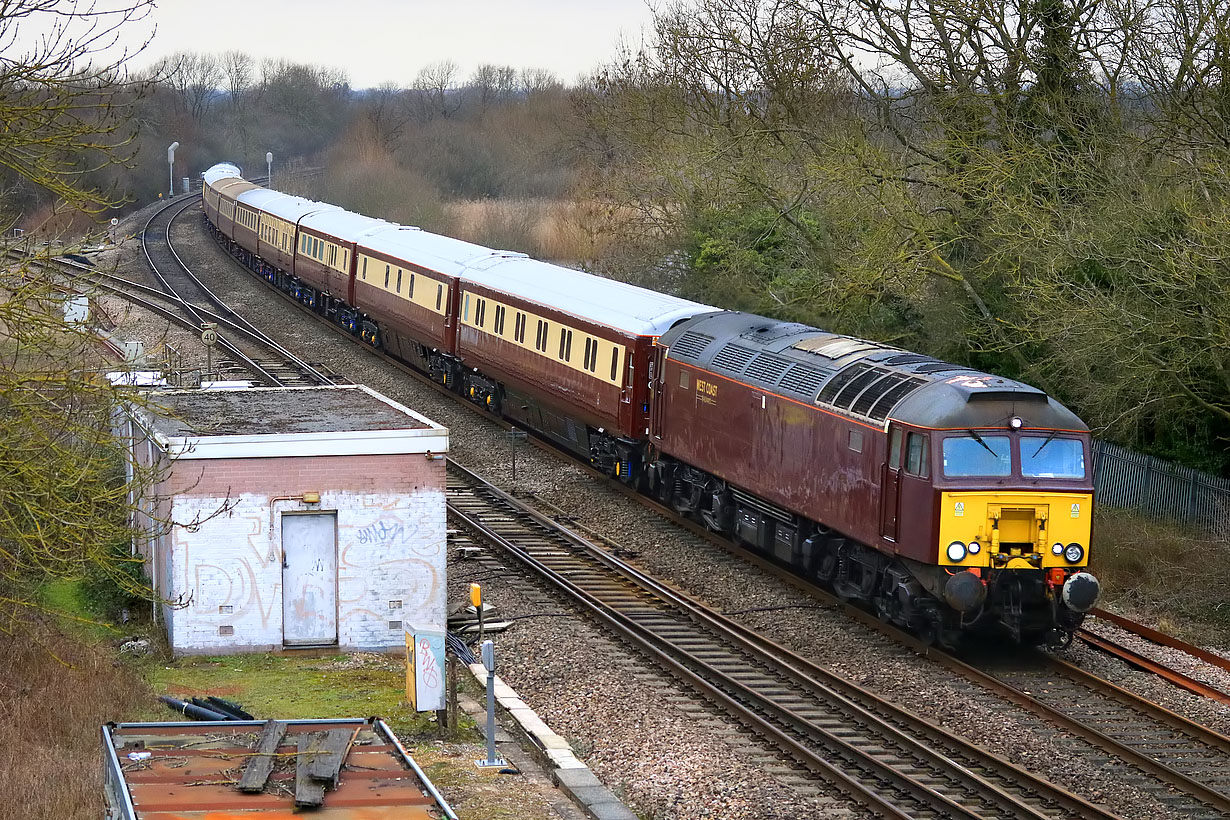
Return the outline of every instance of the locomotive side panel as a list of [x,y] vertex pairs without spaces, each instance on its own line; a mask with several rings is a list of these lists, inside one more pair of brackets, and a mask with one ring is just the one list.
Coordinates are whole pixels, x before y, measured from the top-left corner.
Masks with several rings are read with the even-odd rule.
[[660,421],[655,441],[664,453],[699,468],[771,502],[868,543],[876,543],[880,502],[878,474],[884,459],[884,433],[855,421],[834,417],[797,402],[666,357]]

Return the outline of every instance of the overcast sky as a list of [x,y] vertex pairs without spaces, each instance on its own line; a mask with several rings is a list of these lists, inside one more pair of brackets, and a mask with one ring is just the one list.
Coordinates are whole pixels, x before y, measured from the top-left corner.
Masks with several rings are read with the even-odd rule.
[[259,58],[272,57],[340,67],[346,71],[353,87],[362,88],[392,82],[406,87],[425,64],[448,59],[458,64],[463,79],[482,63],[551,69],[567,84],[612,58],[621,38],[638,45],[652,17],[645,0],[301,0],[160,0],[153,17],[158,29],[151,46],[132,63],[139,69],[171,53],[187,50],[217,53],[239,49]]

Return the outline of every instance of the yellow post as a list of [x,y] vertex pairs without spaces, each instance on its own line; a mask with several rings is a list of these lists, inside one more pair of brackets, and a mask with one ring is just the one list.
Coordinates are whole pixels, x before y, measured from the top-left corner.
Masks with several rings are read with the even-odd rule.
[[481,585],[477,583],[470,583],[470,597],[472,605],[476,608],[479,630],[479,641],[481,645],[484,638],[484,616],[483,609]]

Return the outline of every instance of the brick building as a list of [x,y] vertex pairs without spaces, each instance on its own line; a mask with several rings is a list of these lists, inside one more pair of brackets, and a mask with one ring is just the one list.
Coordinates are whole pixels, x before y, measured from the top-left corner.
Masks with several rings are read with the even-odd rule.
[[152,487],[137,525],[150,536],[135,547],[146,559],[148,573],[164,603],[155,606],[176,654],[256,651],[299,646],[336,646],[343,650],[404,648],[404,630],[444,632],[445,624],[445,480],[448,430],[362,385],[337,387],[171,391],[150,394],[153,405],[134,412],[125,423],[135,452],[131,470]]

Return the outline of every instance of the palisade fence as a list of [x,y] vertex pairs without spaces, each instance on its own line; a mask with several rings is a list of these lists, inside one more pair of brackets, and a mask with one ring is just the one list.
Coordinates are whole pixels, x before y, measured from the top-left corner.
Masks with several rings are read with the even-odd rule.
[[1230,479],[1225,479],[1138,453],[1124,447],[1095,439],[1093,447],[1095,499],[1099,504],[1134,511],[1151,518],[1177,521],[1205,531],[1219,538],[1230,537]]

